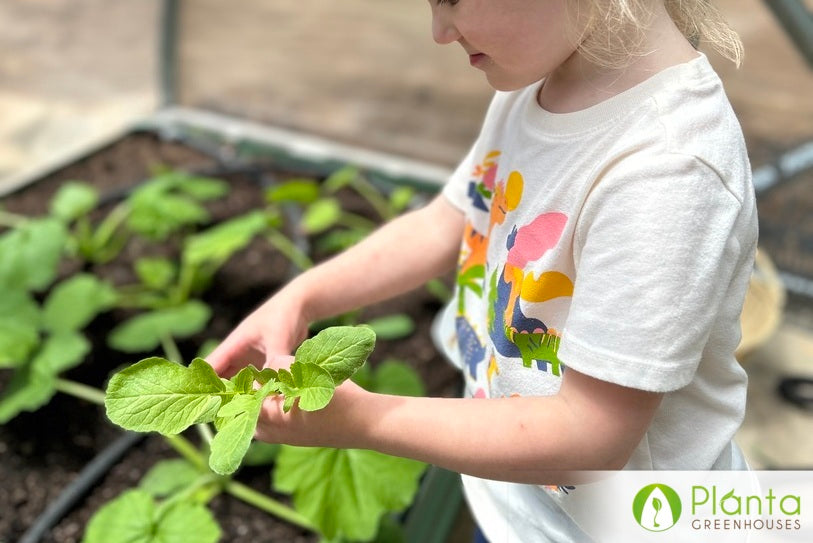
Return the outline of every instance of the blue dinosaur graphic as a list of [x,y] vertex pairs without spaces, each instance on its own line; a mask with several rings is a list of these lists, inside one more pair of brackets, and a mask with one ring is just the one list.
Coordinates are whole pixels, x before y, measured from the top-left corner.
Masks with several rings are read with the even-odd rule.
[[476,368],[485,358],[486,349],[480,340],[476,332],[466,318],[462,316],[457,316],[455,322],[457,334],[458,348],[472,378],[476,378]]

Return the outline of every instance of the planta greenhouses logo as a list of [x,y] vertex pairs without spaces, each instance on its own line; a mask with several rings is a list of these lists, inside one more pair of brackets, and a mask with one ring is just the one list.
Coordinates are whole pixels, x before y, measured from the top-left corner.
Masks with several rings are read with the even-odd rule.
[[661,532],[672,528],[677,522],[680,517],[682,509],[682,504],[677,492],[665,484],[651,484],[641,489],[636,495],[633,502],[633,514],[638,524],[645,529],[654,532]]

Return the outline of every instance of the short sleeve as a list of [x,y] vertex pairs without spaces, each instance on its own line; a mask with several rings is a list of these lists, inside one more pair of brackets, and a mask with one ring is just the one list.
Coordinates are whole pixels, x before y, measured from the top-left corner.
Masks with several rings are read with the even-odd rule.
[[476,141],[464,158],[458,165],[445,185],[443,186],[442,193],[449,201],[453,205],[465,213],[467,209],[469,183],[471,180],[471,175],[474,165],[475,148],[478,146]]
[[504,114],[506,101],[516,93],[496,91],[494,94],[484,117],[482,126],[477,138],[442,189],[442,193],[449,201],[453,205],[465,213],[469,210],[471,201],[469,193],[470,184],[473,179],[472,174],[478,162],[478,153],[487,146],[486,139],[494,135],[494,125],[499,125]]
[[612,167],[595,185],[585,202],[574,232],[574,260],[576,271],[572,303],[562,335],[559,356],[565,366],[606,381],[646,390],[670,392],[691,382],[737,267],[741,264],[741,249],[737,231],[742,204],[713,169],[691,155],[665,154],[654,159],[629,158]]

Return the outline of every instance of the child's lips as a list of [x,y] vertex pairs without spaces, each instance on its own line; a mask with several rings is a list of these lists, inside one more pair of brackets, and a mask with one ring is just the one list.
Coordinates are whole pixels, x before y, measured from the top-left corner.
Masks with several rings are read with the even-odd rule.
[[476,66],[478,64],[483,62],[487,57],[488,56],[483,53],[476,53],[472,54],[469,54],[470,63],[472,66]]

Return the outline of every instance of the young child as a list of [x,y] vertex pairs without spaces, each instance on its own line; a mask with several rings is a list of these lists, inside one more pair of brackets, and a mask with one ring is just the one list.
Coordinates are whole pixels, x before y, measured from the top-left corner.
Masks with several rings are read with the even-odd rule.
[[707,42],[738,63],[740,42],[706,0],[431,0],[433,38],[442,45],[457,42],[497,92],[485,118],[481,134],[435,201],[386,225],[351,250],[299,276],[243,321],[209,358],[216,371],[229,375],[246,364],[279,366],[305,337],[309,322],[398,295],[458,266],[456,297],[436,322],[436,340],[466,376],[466,398],[405,398],[369,393],[347,382],[324,411],[283,413],[275,400],[267,401],[257,432],[259,439],[302,445],[366,448],[421,460],[462,473],[466,495],[477,522],[490,542],[590,541],[568,513],[578,507],[579,489],[558,489],[578,470],[656,469],[695,470],[746,468],[744,458],[732,440],[745,411],[746,376],[732,354],[740,338],[739,317],[755,251],[758,224],[744,138],[717,75],[692,43]]

